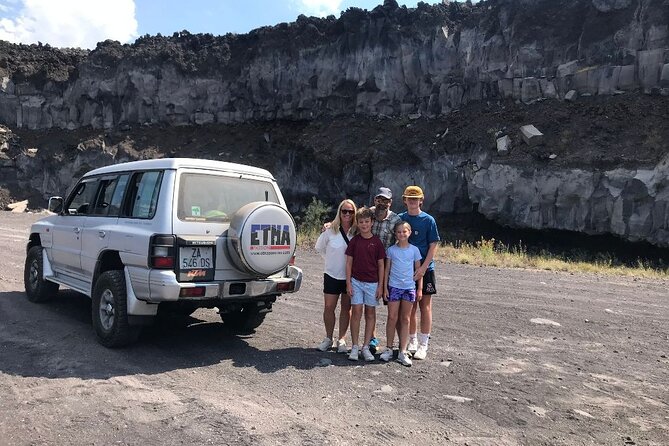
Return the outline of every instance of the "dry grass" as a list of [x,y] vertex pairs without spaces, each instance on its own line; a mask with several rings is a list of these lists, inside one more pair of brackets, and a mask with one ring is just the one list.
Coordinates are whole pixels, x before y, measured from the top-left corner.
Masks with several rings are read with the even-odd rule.
[[436,259],[453,263],[510,268],[538,269],[543,270],[601,274],[665,279],[669,278],[669,269],[654,268],[639,260],[636,266],[626,266],[618,264],[613,258],[605,256],[593,261],[567,259],[556,256],[544,251],[538,254],[529,254],[523,246],[509,247],[500,243],[496,243],[494,239],[487,240],[483,239],[473,244],[463,243],[456,246],[452,244],[441,245],[437,252]]
[[313,248],[315,245],[317,240],[321,233],[320,229],[312,229],[310,230],[298,230],[297,235],[297,242],[298,246],[307,247]]
[[[626,266],[617,261],[613,257],[605,255],[594,260],[586,259],[570,259],[555,255],[545,251],[535,254],[528,253],[527,249],[523,246],[510,247],[491,239],[482,239],[475,243],[460,243],[456,245],[449,243],[440,245],[435,258],[441,261],[453,263],[506,268],[533,269],[579,273],[589,273],[662,279],[669,279],[669,269],[657,268],[638,260],[636,266]],[[311,231],[298,231],[298,245],[313,248],[321,230]]]

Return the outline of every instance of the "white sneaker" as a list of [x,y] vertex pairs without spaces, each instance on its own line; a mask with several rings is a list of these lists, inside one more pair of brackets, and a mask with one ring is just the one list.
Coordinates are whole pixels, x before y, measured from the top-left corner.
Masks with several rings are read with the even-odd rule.
[[393,350],[390,348],[386,348],[380,356],[380,359],[386,362],[390,361],[393,357]]
[[331,349],[332,347],[332,339],[326,337],[316,348],[320,351],[325,352]]
[[362,355],[365,361],[374,361],[375,359],[374,355],[371,352],[368,345],[362,348]]
[[413,359],[422,360],[426,358],[428,346],[420,344],[413,356]]
[[415,353],[417,351],[418,347],[418,342],[416,337],[411,337],[408,346],[407,350],[411,353]]
[[348,357],[349,360],[354,361],[358,361],[359,357],[359,348],[357,345],[353,345],[351,349],[351,351]]
[[398,357],[397,361],[404,366],[409,367],[413,366],[412,365],[412,360],[411,360],[406,352],[400,352],[398,356]]
[[340,339],[337,343],[337,353],[348,353],[348,348],[346,344],[346,341],[342,339]]

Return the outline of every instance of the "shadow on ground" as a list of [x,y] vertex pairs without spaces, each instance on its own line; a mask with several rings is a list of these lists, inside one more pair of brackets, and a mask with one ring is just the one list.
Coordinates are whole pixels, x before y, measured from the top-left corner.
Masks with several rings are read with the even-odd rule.
[[[121,349],[108,349],[97,343],[91,323],[91,302],[87,297],[71,291],[62,291],[50,301],[42,304],[28,302],[22,292],[0,292],[0,372],[27,377],[101,379],[132,374],[156,374],[168,371],[200,367],[230,361],[233,367],[253,368],[262,373],[271,373],[290,367],[306,371],[318,367],[323,354],[309,349],[294,347],[264,351],[251,344],[253,334],[241,335],[230,333],[222,322],[205,321],[194,317],[183,318],[180,324],[158,324],[145,328],[136,344]],[[347,362],[342,356],[332,362]]]

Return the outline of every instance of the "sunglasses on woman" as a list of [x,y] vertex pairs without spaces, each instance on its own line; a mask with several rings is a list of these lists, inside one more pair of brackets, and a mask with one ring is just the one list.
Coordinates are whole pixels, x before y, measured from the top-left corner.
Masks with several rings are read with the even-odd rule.
[[345,209],[341,209],[341,213],[346,215],[350,215],[354,214],[354,211],[352,210]]

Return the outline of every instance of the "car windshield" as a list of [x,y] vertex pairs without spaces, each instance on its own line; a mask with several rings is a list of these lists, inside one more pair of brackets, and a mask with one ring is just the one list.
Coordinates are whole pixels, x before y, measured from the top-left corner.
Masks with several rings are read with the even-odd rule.
[[221,222],[229,222],[232,215],[241,207],[251,202],[260,201],[279,202],[274,186],[272,182],[252,179],[212,174],[190,173],[183,173],[180,177],[177,210],[177,217],[183,221],[210,222],[216,221]]

